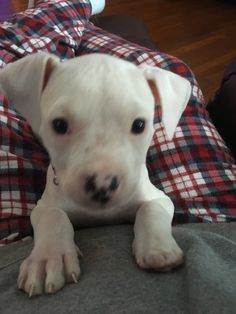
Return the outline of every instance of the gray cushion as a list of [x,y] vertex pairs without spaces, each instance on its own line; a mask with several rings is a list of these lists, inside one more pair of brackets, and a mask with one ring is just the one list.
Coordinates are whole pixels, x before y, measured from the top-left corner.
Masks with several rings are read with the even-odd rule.
[[20,313],[125,313],[219,313],[235,313],[236,301],[236,223],[227,224],[192,224],[174,227],[174,235],[186,255],[186,262],[184,267],[171,273],[158,273],[140,270],[136,265],[131,254],[131,246],[133,235],[133,228],[129,225],[113,226],[83,229],[76,233],[76,239],[84,255],[81,261],[82,273],[78,284],[70,284],[55,295],[46,295],[29,299],[27,295],[16,288],[16,280],[20,263],[19,259],[23,258],[31,249],[32,243],[13,244],[0,249],[1,260],[0,265],[0,312],[5,314]]

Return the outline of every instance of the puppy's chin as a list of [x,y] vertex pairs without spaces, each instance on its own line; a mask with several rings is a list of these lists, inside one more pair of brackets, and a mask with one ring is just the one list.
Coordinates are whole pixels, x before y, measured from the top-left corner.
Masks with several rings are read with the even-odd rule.
[[117,202],[115,200],[111,199],[105,202],[102,202],[94,201],[90,199],[86,199],[82,200],[80,199],[78,203],[81,206],[88,209],[93,210],[106,210],[112,207],[114,207]]
[[103,200],[100,201],[94,200],[92,198],[77,196],[69,196],[72,201],[80,207],[88,209],[88,210],[97,211],[109,210],[109,208],[112,208],[119,205],[121,203],[121,199],[120,198],[115,196],[105,201]]

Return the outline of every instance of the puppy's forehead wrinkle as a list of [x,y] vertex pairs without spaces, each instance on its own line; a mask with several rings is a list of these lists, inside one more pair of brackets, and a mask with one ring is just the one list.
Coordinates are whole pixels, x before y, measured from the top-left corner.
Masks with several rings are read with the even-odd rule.
[[47,116],[62,117],[67,117],[72,121],[81,125],[81,127],[95,123],[97,127],[108,128],[113,124],[123,127],[127,124],[127,128],[136,118],[152,119],[154,108],[154,102],[152,94],[146,81],[141,72],[135,65],[116,58],[111,57],[114,62],[110,62],[110,57],[98,55],[97,58],[86,56],[66,61],[58,66],[52,74],[52,78],[49,82],[43,95],[43,109]]
[[[101,55],[94,56],[84,56],[67,61],[62,64],[57,69],[54,74],[54,78],[58,78],[59,84],[64,85],[64,90],[70,88],[70,85],[75,85],[82,90],[98,94],[98,96],[103,94],[106,92],[110,92],[114,93],[119,90],[124,92],[129,91],[131,94],[133,89],[139,94],[139,86],[143,85],[144,76],[143,76],[136,66],[131,63],[112,57]],[[112,62],[110,62],[110,58],[112,58]]]

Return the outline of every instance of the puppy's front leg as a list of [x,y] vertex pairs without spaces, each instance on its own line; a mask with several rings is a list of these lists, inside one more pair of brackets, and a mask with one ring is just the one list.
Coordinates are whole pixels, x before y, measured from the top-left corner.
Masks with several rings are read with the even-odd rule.
[[168,271],[183,263],[183,253],[172,236],[171,227],[172,217],[165,207],[171,204],[165,199],[158,200],[153,200],[145,202],[140,208],[137,213],[134,228],[134,232],[135,236],[133,244],[133,251],[137,263],[141,268],[148,269],[152,269],[160,271]]
[[44,292],[49,293],[53,293],[61,289],[65,282],[77,282],[80,271],[78,256],[78,249],[74,242],[74,230],[66,214],[61,210],[57,208],[47,208],[40,203],[32,210],[31,219],[34,231],[34,247],[29,257],[25,259],[21,265],[18,280],[18,287],[26,291],[31,298],[31,296],[40,294]]

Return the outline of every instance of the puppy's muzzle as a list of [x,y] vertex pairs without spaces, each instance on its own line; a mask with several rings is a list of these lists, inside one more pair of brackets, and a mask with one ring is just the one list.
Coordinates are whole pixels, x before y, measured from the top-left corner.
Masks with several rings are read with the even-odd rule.
[[104,204],[108,202],[112,197],[118,188],[120,184],[120,180],[117,176],[109,175],[108,175],[103,178],[102,178],[95,174],[92,175],[87,177],[85,181],[84,187],[84,191],[88,194],[90,194],[90,198],[94,201],[98,203]]

